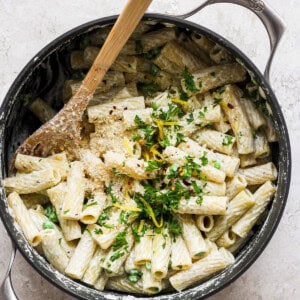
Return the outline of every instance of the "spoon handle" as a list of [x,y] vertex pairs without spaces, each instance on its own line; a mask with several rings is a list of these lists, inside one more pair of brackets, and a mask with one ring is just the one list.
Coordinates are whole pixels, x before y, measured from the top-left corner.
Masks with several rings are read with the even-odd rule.
[[105,42],[91,67],[82,83],[81,87],[69,102],[70,106],[74,104],[81,106],[88,103],[87,98],[92,95],[108,70],[119,54],[125,44],[133,32],[143,16],[146,10],[152,1],[153,0],[128,0],[128,1],[109,34]]

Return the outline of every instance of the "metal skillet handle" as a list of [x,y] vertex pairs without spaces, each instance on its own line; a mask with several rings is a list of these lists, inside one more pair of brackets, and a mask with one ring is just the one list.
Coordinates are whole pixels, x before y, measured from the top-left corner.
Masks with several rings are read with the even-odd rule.
[[18,300],[16,294],[12,285],[11,278],[11,268],[15,257],[16,251],[15,245],[14,245],[12,241],[11,242],[12,249],[10,257],[9,265],[6,272],[4,281],[1,283],[0,290],[0,299],[7,300]]
[[180,15],[175,16],[180,18],[185,19],[193,15],[201,10],[205,7],[213,4],[220,3],[227,3],[236,4],[244,7],[250,10],[256,14],[260,19],[264,25],[267,31],[269,37],[270,43],[271,52],[266,65],[264,73],[266,79],[269,81],[270,69],[273,58],[278,45],[282,37],[285,30],[285,26],[282,20],[278,15],[265,1],[261,0],[208,0],[190,12]]

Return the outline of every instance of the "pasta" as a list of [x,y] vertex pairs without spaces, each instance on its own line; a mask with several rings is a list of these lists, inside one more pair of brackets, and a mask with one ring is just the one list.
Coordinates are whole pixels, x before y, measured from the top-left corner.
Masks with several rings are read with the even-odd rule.
[[[82,118],[82,139],[74,156],[64,152],[41,158],[28,155],[16,154],[15,165],[16,173],[2,181],[11,213],[24,236],[33,247],[37,247],[53,267],[68,276],[98,290],[112,289],[120,292],[154,295],[170,287],[180,291],[206,279],[234,263],[234,256],[229,252],[241,248],[257,222],[264,214],[276,191],[277,169],[272,159],[272,145],[277,139],[270,109],[257,84],[250,81],[247,71],[228,51],[203,35],[177,28],[142,22],[132,36],[97,88]],[[73,72],[64,83],[62,92],[65,104],[80,87],[82,75],[92,64],[109,31],[108,27],[87,32],[69,58]],[[44,123],[56,113],[44,100],[37,98],[27,107]]]

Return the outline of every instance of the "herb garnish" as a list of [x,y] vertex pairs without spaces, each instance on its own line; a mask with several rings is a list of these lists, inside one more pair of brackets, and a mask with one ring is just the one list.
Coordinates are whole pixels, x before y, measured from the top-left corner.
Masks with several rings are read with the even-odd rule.
[[55,208],[51,205],[49,205],[45,208],[44,213],[44,214],[48,217],[50,221],[54,223],[58,223],[58,220]]
[[158,75],[161,70],[156,64],[152,63],[150,67],[150,74],[154,76]]
[[138,282],[141,278],[143,274],[140,270],[136,269],[131,269],[133,270],[130,270],[128,277],[128,279],[129,281],[134,283]]
[[233,137],[228,135],[227,135],[223,138],[222,145],[224,146],[228,146],[232,144],[233,142]]
[[146,171],[150,171],[159,170],[161,167],[161,163],[155,160],[150,160],[146,163],[148,164],[145,169]]
[[214,167],[217,169],[221,169],[221,165],[220,162],[219,162],[215,160],[212,162],[214,163]]
[[182,76],[183,76],[185,82],[185,86],[188,91],[195,93],[199,91],[200,90],[196,87],[193,75],[189,72],[187,67],[185,67],[184,71]]
[[110,195],[112,202],[114,203],[118,202],[118,198],[113,194],[112,189],[113,184],[111,182],[108,187],[106,189],[106,193]]
[[54,224],[50,221],[45,221],[44,223],[43,221],[42,228],[45,229],[54,229]]
[[143,49],[142,42],[141,40],[136,40],[135,43],[135,48],[136,54],[141,54],[143,53]]
[[159,85],[154,82],[145,83],[143,82],[138,82],[137,85],[138,90],[142,92],[143,93],[148,96],[153,96],[158,90],[159,92]]

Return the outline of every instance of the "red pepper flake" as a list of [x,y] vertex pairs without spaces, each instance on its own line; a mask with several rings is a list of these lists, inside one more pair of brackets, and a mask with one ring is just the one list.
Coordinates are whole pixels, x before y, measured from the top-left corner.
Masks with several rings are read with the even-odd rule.
[[138,167],[140,167],[140,164],[137,164]]
[[113,106],[114,111],[116,108],[116,106]]
[[129,107],[124,107],[124,110],[127,110],[128,108]]
[[230,103],[227,104],[228,108],[233,109],[235,107]]
[[110,110],[109,113],[111,116],[113,112],[113,110]]
[[183,180],[183,182],[186,186],[190,186],[192,184],[188,182],[189,181]]

